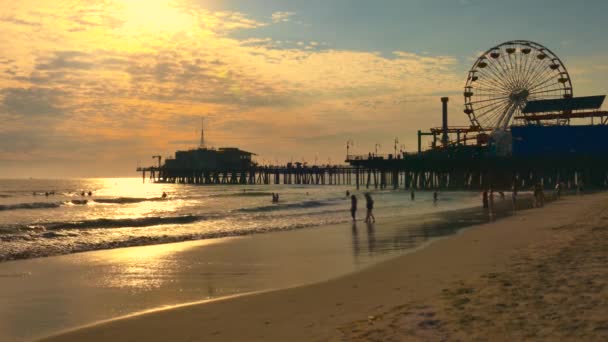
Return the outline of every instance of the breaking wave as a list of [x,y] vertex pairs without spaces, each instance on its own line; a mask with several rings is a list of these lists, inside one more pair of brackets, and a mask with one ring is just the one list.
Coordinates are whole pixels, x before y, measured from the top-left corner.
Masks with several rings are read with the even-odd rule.
[[0,205],[0,211],[10,210],[29,209],[40,209],[57,208],[63,205],[65,202],[32,202],[30,203],[24,203],[10,204]]

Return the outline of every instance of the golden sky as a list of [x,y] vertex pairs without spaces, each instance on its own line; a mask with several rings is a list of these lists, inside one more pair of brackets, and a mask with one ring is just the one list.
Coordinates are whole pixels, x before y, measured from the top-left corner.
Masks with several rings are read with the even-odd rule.
[[3,2],[0,20],[0,109],[0,160],[5,166],[0,176],[132,176],[138,162],[142,165],[152,164],[151,155],[170,156],[175,150],[196,146],[201,116],[206,118],[208,145],[235,146],[257,153],[260,161],[317,160],[339,162],[345,157],[345,140],[354,139],[354,152],[367,153],[379,142],[385,154],[392,151],[392,141],[397,136],[410,152],[416,149],[416,130],[440,124],[440,95],[450,95],[451,123],[468,124],[462,110],[462,89],[466,75],[462,66],[473,62],[446,55],[407,51],[398,47],[388,52],[371,49],[337,48],[336,42],[300,39],[284,40],[271,37],[248,36],[246,32],[280,32],[289,25],[297,25],[297,31],[312,30],[295,12],[279,8],[255,15],[228,9],[217,10],[222,1],[166,0],[143,0],[43,1],[21,0]]

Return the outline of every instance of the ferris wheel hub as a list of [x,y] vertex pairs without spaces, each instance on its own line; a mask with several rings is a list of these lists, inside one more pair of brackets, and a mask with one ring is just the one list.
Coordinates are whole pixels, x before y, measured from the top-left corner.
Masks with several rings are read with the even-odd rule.
[[520,102],[526,101],[529,95],[529,91],[526,89],[519,89],[512,92],[511,93],[509,97],[512,102],[517,102],[522,103]]

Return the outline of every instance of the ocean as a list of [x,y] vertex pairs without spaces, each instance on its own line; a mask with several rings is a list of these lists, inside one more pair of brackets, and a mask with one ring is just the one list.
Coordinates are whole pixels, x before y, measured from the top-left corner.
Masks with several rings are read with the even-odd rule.
[[[312,229],[334,224],[350,222],[350,200],[346,195],[347,190],[357,195],[359,202],[358,218],[365,216],[364,189],[357,191],[351,186],[236,185],[203,186],[179,184],[153,184],[138,178],[101,178],[97,179],[22,179],[0,180],[0,261],[25,259],[95,250],[147,245],[300,229]],[[479,194],[470,192],[440,192],[437,203],[433,199],[433,192],[417,192],[415,200],[410,200],[410,191],[400,190],[370,191],[375,201],[375,216],[380,222],[383,218],[419,215],[476,207],[480,205]],[[280,203],[271,203],[272,193],[279,193]]]

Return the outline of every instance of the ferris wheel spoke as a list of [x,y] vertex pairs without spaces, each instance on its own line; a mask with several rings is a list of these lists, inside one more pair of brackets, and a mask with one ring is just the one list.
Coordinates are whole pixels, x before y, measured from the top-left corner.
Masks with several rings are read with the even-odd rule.
[[516,62],[518,66],[518,72],[519,78],[521,83],[525,82],[525,75],[529,64],[529,60],[527,57],[528,55],[522,53],[521,50],[521,45],[520,47],[520,51],[517,53],[515,55]]
[[526,75],[526,81],[525,83],[526,87],[529,87],[531,83],[539,77],[548,70],[548,67],[542,61],[537,58],[533,56],[534,57],[531,57],[532,60],[531,65]]
[[500,97],[496,97],[488,99],[479,100],[471,101],[470,103],[472,104],[485,103],[485,102],[501,100],[507,99],[510,97],[508,96],[502,96]]
[[516,106],[516,104],[512,102],[510,106],[509,106],[501,112],[499,113],[498,118],[495,123],[493,127],[498,128],[506,126],[506,125],[510,119],[510,117]]
[[520,58],[524,60],[523,65],[523,67],[521,71],[521,77],[524,83],[528,80],[528,75],[532,67],[533,61],[529,58],[530,54],[525,54],[521,53],[522,58]]
[[549,74],[544,76],[544,78],[540,78],[534,81],[529,87],[530,91],[532,91],[540,87],[542,87],[549,83],[550,84],[558,84],[557,75],[553,75]]
[[485,110],[478,114],[475,116],[479,119],[486,120],[491,117],[495,116],[497,111],[501,111],[504,108],[510,106],[510,102],[502,102],[504,103],[499,103],[494,106],[490,108],[485,109]]
[[505,89],[510,89],[511,87],[510,81],[501,75],[494,65],[494,63],[488,63],[485,69],[486,69],[488,73],[492,80],[496,81],[498,83],[502,84]]
[[501,116],[511,107],[511,103],[509,103],[499,108],[491,113],[485,118],[484,122],[488,123],[487,126],[494,128],[496,127],[498,122],[499,122]]
[[492,85],[497,88],[506,90],[507,92],[507,87],[503,82],[496,78],[496,76],[489,71],[484,71],[479,73],[479,79],[483,80],[487,83]]
[[490,106],[486,106],[486,108],[475,113],[477,118],[482,118],[490,113],[491,113],[505,106],[510,102],[506,101],[503,101],[501,102],[495,103]]
[[530,88],[529,92],[533,92],[537,91],[542,90],[553,87],[559,88],[561,90],[565,90],[565,88],[560,84],[551,79],[550,79],[543,83],[538,85],[533,88]]
[[505,65],[508,63],[509,69],[513,74],[513,76],[515,79],[517,83],[518,81],[516,65],[516,63],[514,66],[511,56],[512,54],[507,53],[509,52],[503,51],[505,52],[501,53],[501,57],[503,58],[503,63],[504,61]]
[[532,73],[528,79],[529,80],[527,85],[530,86],[535,83],[538,79],[543,79],[549,75],[554,75],[556,74],[550,70],[549,66],[545,62],[539,61],[538,63],[537,61],[537,66],[536,70],[533,74]]
[[481,79],[485,82],[493,85],[497,88],[502,89],[506,92],[508,92],[508,88],[501,82],[496,81],[495,76],[491,74],[484,72],[480,72],[479,75],[480,73],[479,79]]
[[490,107],[495,106],[500,103],[504,103],[505,101],[500,100],[496,100],[499,102],[494,102],[488,104],[486,103],[478,107],[474,108],[476,111],[482,112],[485,109]]
[[534,88],[547,83],[547,82],[556,81],[557,75],[550,73],[546,72],[538,75],[534,78],[529,80],[527,86],[529,90],[535,89]]
[[495,93],[496,94],[505,95],[509,94],[508,93],[505,89],[499,88],[491,84],[484,82],[479,82],[479,86],[472,89],[476,90],[479,89],[485,91],[490,91]]
[[553,89],[546,90],[540,91],[538,91],[530,93],[531,95],[535,95],[540,94],[554,92],[564,90],[561,88],[555,88]]
[[496,63],[488,63],[488,66],[491,66],[491,70],[493,70],[495,75],[498,79],[503,79],[505,84],[506,85],[508,89],[512,89],[514,85],[513,82],[503,70],[499,69],[500,64]]
[[477,87],[472,89],[478,94],[481,94],[482,92],[490,94],[496,96],[504,96],[508,94],[505,90],[497,88],[487,84],[481,84]]
[[542,68],[538,71],[529,77],[527,85],[530,87],[540,80],[544,80],[548,77],[552,77],[557,75],[556,74],[550,70],[548,66],[544,66],[544,69]]
[[[505,78],[506,76],[509,80],[510,78],[510,83],[515,87],[517,87],[517,80],[513,71],[509,66],[507,63],[503,63],[505,62],[503,57],[499,57],[498,59],[497,57],[497,62],[500,66],[504,72]],[[501,56],[503,55],[501,52]]]

